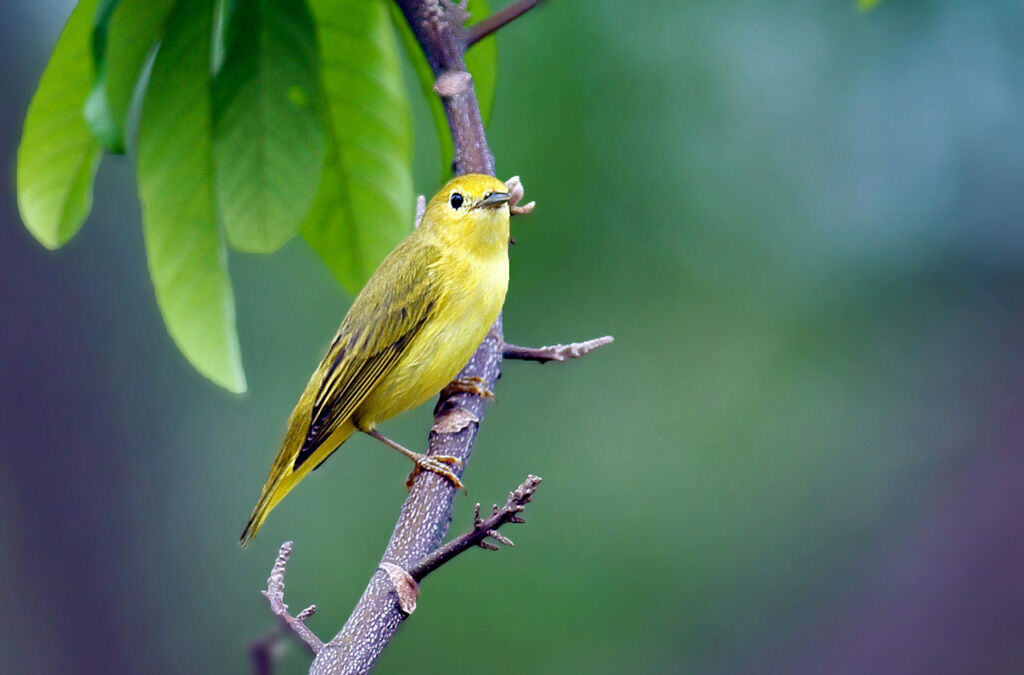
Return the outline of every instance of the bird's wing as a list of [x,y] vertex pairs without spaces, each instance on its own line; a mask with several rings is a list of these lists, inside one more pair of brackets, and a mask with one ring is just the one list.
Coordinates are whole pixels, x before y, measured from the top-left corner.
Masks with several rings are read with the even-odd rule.
[[310,411],[309,423],[303,443],[293,462],[292,469],[297,470],[343,422],[350,418],[359,405],[395,364],[431,315],[437,302],[432,283],[422,273],[418,279],[404,275],[393,277],[388,288],[368,288],[359,297],[347,316],[317,372],[319,383]]
[[[335,448],[320,453],[331,434],[345,425],[366,397],[396,363],[434,312],[439,299],[438,290],[430,263],[438,257],[433,249],[400,245],[384,261],[354,302],[322,362],[312,376],[289,419],[288,431],[242,537],[243,543],[253,537],[270,511],[312,467],[307,465],[314,456],[321,463]],[[333,444],[345,440],[340,436]]]

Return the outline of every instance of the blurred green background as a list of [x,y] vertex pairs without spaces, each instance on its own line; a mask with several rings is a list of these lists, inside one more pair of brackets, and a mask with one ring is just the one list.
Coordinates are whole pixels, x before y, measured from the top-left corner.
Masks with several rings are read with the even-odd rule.
[[[465,477],[471,494],[457,499],[453,533],[469,526],[474,501],[497,502],[529,472],[545,478],[525,525],[511,529],[515,549],[470,552],[425,581],[420,605],[379,662],[378,672],[601,673],[1024,673],[1024,131],[1024,9],[1018,0],[887,0],[866,14],[849,2],[551,2],[501,33],[498,99],[489,134],[501,176],[521,174],[538,211],[513,223],[512,280],[504,319],[508,341],[534,346],[613,333],[616,343],[567,366],[508,363]],[[26,106],[72,2],[13,0],[0,3],[0,147],[6,179],[0,197],[0,632],[0,671],[6,673],[249,672],[247,643],[272,625],[261,590],[280,541],[296,540],[285,596],[294,609],[316,602],[315,631],[327,639],[341,626],[378,561],[405,493],[406,460],[358,437],[277,508],[252,547],[236,543],[279,442],[287,414],[351,300],[300,239],[271,257],[231,255],[249,394],[230,396],[195,373],[166,336],[147,278],[132,168],[124,158],[103,160],[92,215],[80,235],[61,251],[45,252],[21,226],[14,201],[13,159]],[[438,188],[437,143],[416,83],[408,80],[417,111],[416,188],[428,194]],[[431,410],[426,406],[384,426],[386,434],[422,448]],[[310,659],[292,646],[278,672],[302,672]]]

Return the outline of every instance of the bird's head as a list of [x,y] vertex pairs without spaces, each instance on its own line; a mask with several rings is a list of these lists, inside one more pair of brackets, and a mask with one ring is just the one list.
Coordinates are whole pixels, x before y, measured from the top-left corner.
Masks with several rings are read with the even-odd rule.
[[509,193],[505,183],[493,177],[479,174],[467,174],[452,179],[432,198],[426,209],[421,225],[464,245],[506,246],[509,235]]

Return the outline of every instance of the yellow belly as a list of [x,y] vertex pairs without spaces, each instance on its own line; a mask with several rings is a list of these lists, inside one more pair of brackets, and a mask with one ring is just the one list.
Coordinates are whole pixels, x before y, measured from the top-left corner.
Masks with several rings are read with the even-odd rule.
[[359,429],[369,429],[390,418],[420,405],[440,392],[466,364],[497,318],[503,305],[508,283],[508,258],[504,257],[471,275],[453,277],[474,279],[472,286],[445,289],[438,301],[438,307],[408,347],[402,357],[367,397],[353,415],[353,420]]

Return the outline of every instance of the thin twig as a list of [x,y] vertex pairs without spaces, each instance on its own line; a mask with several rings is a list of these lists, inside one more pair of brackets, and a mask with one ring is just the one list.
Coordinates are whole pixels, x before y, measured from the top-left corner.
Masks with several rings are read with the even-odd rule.
[[494,13],[482,20],[467,27],[466,32],[466,44],[467,48],[511,22],[539,4],[540,0],[519,0]]
[[494,550],[499,548],[486,540],[490,538],[512,547],[513,542],[498,532],[498,528],[507,523],[521,523],[526,522],[519,515],[531,499],[542,479],[530,474],[525,481],[509,495],[506,505],[500,508],[495,504],[492,508],[492,515],[485,519],[480,519],[480,504],[476,503],[473,529],[457,537],[431,553],[408,571],[411,577],[418,582],[444,564],[469,548],[478,547]]
[[545,346],[538,348],[529,348],[508,344],[503,345],[503,359],[534,361],[541,363],[553,361],[563,362],[583,356],[597,348],[615,341],[612,336],[604,336],[583,342],[564,345]]
[[303,610],[296,616],[291,616],[284,601],[284,577],[287,563],[292,550],[293,542],[287,540],[281,546],[270,575],[267,590],[261,592],[269,601],[271,611],[280,618],[309,648],[316,655],[323,647],[323,642],[306,626],[305,621],[315,613],[317,607],[312,605]]

